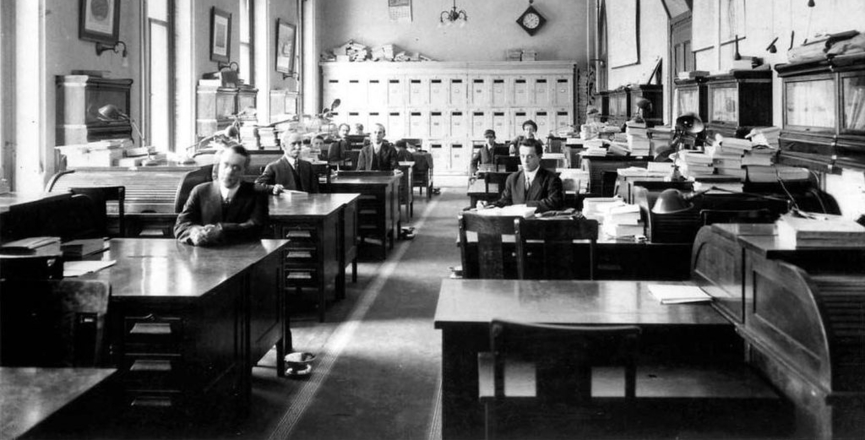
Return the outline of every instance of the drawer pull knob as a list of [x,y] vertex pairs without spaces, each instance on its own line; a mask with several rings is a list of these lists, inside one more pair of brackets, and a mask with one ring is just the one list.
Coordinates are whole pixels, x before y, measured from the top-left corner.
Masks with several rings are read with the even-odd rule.
[[170,323],[153,323],[137,322],[133,327],[130,332],[130,334],[157,335],[169,335],[172,333]]

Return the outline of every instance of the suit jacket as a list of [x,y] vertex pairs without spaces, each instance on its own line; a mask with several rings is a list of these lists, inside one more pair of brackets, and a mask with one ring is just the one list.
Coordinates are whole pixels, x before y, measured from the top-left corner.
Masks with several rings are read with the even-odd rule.
[[[518,135],[509,145],[509,155],[519,156],[519,147],[524,139],[527,137],[523,135]],[[543,141],[538,137],[533,138],[538,141],[543,145]]]
[[221,225],[224,233],[224,237],[227,241],[246,240],[259,240],[263,227],[268,223],[268,203],[266,195],[257,192],[252,182],[241,182],[237,192],[224,211],[223,208],[219,182],[205,182],[196,186],[192,191],[176,221],[174,232],[175,236],[179,241],[188,242],[190,233],[197,227],[210,224]]
[[350,150],[348,141],[344,139],[339,140],[331,143],[328,153],[327,161],[331,163],[338,163],[342,164],[342,162],[346,157],[347,151]]
[[487,144],[485,144],[473,154],[471,162],[471,168],[472,172],[476,172],[479,164],[494,164],[495,155],[508,155],[509,153],[508,149],[501,144],[496,143],[492,149],[488,148]]
[[501,207],[516,204],[525,204],[530,207],[537,207],[537,212],[563,209],[564,201],[564,194],[561,179],[553,172],[543,168],[539,168],[530,188],[527,193],[525,187],[525,177],[523,171],[515,172],[508,176],[502,196],[494,205]]
[[[266,166],[264,171],[255,181],[256,187],[263,192],[272,193],[275,184],[281,184],[285,189],[315,193],[319,193],[318,181],[318,177],[309,162],[298,159],[296,160],[297,168],[296,170],[290,165],[287,158],[284,156],[278,160],[270,163]],[[299,175],[300,186],[298,186],[295,180],[295,173]]]
[[357,170],[376,170],[388,171],[398,169],[397,150],[385,140],[382,144],[379,154],[378,162],[379,166],[375,169],[373,167],[374,146],[367,140],[361,150],[358,159]]

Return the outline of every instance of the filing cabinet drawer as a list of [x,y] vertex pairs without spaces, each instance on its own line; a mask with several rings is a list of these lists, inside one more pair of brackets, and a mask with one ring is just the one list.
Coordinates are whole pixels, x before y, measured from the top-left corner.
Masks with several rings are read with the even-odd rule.
[[124,317],[124,329],[125,349],[126,353],[135,352],[142,352],[151,353],[155,352],[174,353],[178,351],[183,335],[183,320],[177,317],[165,317],[150,314],[146,316],[130,317]]
[[293,247],[305,244],[314,247],[318,239],[316,228],[312,225],[304,225],[289,225],[281,227],[281,237],[290,241],[288,247]]
[[142,355],[129,355],[124,360],[124,369],[123,382],[126,390],[179,392],[183,385],[180,378],[183,377],[181,357],[177,355],[146,356]]
[[315,287],[317,283],[316,270],[311,268],[287,268],[285,269],[286,287],[292,287],[290,288],[301,287]]
[[286,250],[284,260],[286,268],[301,266],[314,266],[317,262],[317,249],[314,247],[300,247],[299,247]]

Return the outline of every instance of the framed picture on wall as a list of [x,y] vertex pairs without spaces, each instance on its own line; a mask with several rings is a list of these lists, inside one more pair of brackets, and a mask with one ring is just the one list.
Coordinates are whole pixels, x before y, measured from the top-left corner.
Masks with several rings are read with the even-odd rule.
[[79,39],[87,41],[100,42],[109,44],[113,44],[117,42],[119,38],[119,0],[80,0]]
[[278,18],[277,25],[276,48],[276,71],[289,75],[293,73],[296,35],[296,26]]
[[210,60],[213,61],[226,63],[230,62],[231,25],[231,14],[215,7],[213,7],[211,11]]

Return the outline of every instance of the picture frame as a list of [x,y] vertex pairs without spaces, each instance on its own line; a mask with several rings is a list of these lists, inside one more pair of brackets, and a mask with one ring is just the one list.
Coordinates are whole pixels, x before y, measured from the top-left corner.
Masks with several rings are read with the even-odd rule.
[[231,27],[232,15],[225,11],[212,6],[211,14],[210,51],[210,61],[230,63],[231,36]]
[[79,29],[79,39],[84,41],[99,42],[114,45],[119,39],[120,0],[80,0]]
[[286,75],[290,75],[294,73],[294,64],[296,40],[296,26],[281,19],[277,19],[277,25],[276,48],[276,71]]

